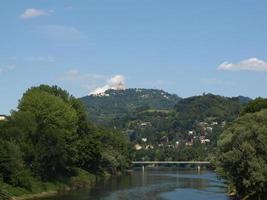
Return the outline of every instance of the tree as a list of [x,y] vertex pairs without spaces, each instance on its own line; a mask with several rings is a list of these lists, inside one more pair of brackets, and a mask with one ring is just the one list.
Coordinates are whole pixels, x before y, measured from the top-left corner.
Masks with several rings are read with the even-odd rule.
[[20,150],[19,146],[14,143],[6,141],[0,141],[0,177],[2,177],[3,181],[12,185],[17,186],[25,187],[29,189],[30,189],[31,185],[30,186],[30,181],[27,179],[25,170],[24,169],[24,163],[22,158],[22,154]]
[[257,112],[263,109],[267,109],[267,99],[261,98],[256,98],[256,99],[248,103],[248,105],[242,110],[241,115],[243,115],[247,113],[252,113]]
[[12,111],[11,116],[4,121],[0,121],[0,180],[10,185],[23,187],[30,190],[31,188],[31,182],[39,178],[43,181],[66,180],[71,176],[76,174],[78,170],[85,170],[94,173],[109,171],[115,173],[128,166],[129,162],[128,145],[126,138],[121,132],[96,127],[93,123],[88,120],[88,116],[83,104],[72,96],[66,91],[56,86],[41,85],[41,86],[31,88],[25,92],[19,103],[17,111]]
[[34,160],[31,162],[35,172],[44,179],[52,179],[65,174],[69,172],[76,158],[76,147],[72,144],[77,138],[77,120],[78,122],[76,111],[67,103],[62,100],[62,98],[52,95],[38,88],[32,88],[25,93],[20,101],[18,108],[19,108],[19,112],[30,112],[34,117],[37,125],[37,129],[30,139],[34,147]]
[[237,193],[240,197],[247,197],[251,199],[264,199],[267,194],[267,119],[267,110],[263,110],[252,114],[247,114],[241,117],[237,120],[227,129],[222,134],[218,143],[217,164],[217,169],[221,174],[229,179],[236,189]]

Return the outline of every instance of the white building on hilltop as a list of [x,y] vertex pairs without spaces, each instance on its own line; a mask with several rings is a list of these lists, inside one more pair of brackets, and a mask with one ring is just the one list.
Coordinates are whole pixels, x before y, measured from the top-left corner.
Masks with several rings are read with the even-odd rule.
[[6,120],[6,116],[4,115],[0,115],[0,121],[5,120]]

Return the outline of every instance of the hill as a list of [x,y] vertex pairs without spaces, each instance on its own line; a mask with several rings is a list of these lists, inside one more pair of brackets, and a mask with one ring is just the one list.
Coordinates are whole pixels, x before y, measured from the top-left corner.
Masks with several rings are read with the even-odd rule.
[[231,123],[239,114],[250,99],[242,96],[234,97],[226,97],[210,94],[206,94],[199,96],[195,96],[183,99],[175,95],[172,95],[161,90],[145,89],[128,89],[126,90],[109,90],[96,96],[89,96],[81,98],[90,114],[92,120],[101,125],[105,125],[109,127],[115,127],[123,130],[133,144],[135,150],[133,153],[133,159],[139,160],[143,158],[150,160],[182,160],[205,159],[210,152],[214,151],[219,136],[223,130],[226,124]]
[[181,98],[176,95],[170,94],[162,90],[152,89],[127,89],[125,90],[108,90],[104,93],[97,95],[92,95],[83,97],[80,99],[85,105],[89,113],[92,120],[99,124],[110,126],[110,125],[118,127],[134,115],[139,112],[148,110],[153,111],[157,110],[164,111],[173,109],[174,106]]
[[179,125],[185,128],[190,128],[194,122],[201,121],[206,121],[215,120],[220,122],[225,121],[231,121],[235,119],[239,114],[243,105],[250,100],[245,97],[234,97],[230,98],[217,95],[210,94],[206,94],[201,96],[195,96],[183,99],[175,105],[175,109],[178,122]]

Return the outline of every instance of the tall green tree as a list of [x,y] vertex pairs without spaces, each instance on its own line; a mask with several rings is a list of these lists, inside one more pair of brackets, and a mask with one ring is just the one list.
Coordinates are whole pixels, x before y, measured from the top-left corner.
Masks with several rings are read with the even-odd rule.
[[227,129],[223,132],[218,143],[217,166],[217,170],[231,182],[236,189],[238,195],[243,198],[258,199],[264,199],[267,195],[267,124],[267,110],[263,110],[252,114],[246,114],[238,119]]
[[70,167],[75,163],[76,153],[75,145],[71,144],[77,139],[77,123],[78,121],[76,111],[60,97],[48,93],[38,88],[34,88],[27,91],[23,96],[18,106],[19,112],[29,112],[34,116],[37,127],[35,132],[30,138],[34,148],[34,160],[31,162],[35,172],[44,179],[52,179],[70,172]]
[[30,190],[31,188],[31,181],[36,180],[36,177],[44,181],[57,180],[61,180],[77,174],[75,173],[82,169],[94,173],[104,172],[108,171],[114,173],[128,166],[129,162],[128,145],[127,141],[122,133],[100,128],[89,121],[86,110],[81,102],[72,96],[66,91],[56,86],[41,85],[37,87],[33,87],[27,90],[19,102],[18,110],[12,111],[11,116],[4,121],[0,121],[0,180],[10,185],[23,187]]

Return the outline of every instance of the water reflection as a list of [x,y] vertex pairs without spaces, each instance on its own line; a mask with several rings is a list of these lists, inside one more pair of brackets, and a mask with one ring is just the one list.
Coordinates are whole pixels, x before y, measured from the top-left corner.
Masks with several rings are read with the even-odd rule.
[[190,200],[196,199],[201,200],[226,200],[228,199],[225,193],[226,189],[224,183],[217,179],[216,175],[212,172],[206,171],[199,173],[196,171],[169,171],[145,171],[144,173],[141,171],[136,171],[129,175],[125,175],[120,177],[115,177],[108,180],[99,182],[94,188],[88,191],[80,191],[58,197],[46,198],[46,200],[87,200],[91,199],[98,200],[148,200],[152,199],[159,200],[175,200],[173,199]]

